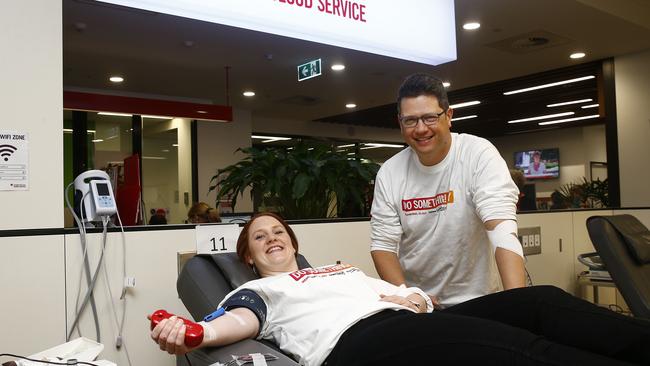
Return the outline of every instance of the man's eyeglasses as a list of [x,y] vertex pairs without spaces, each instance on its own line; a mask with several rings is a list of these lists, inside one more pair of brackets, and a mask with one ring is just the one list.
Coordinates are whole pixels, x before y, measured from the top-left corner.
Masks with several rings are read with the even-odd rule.
[[416,126],[421,119],[425,125],[429,126],[434,125],[438,122],[440,117],[447,111],[443,109],[443,111],[439,113],[435,113],[427,114],[420,116],[410,116],[400,117],[399,120],[403,127],[408,128],[412,128]]

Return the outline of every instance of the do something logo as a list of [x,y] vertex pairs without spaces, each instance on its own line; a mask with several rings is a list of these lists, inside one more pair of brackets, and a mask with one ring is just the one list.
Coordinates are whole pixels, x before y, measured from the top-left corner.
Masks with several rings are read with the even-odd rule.
[[9,160],[9,158],[17,149],[15,146],[6,144],[2,144],[4,145],[0,145],[0,156],[5,162]]

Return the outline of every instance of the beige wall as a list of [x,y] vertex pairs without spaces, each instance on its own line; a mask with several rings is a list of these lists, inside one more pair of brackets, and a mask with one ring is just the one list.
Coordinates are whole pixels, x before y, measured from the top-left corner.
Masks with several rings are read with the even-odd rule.
[[603,125],[569,128],[542,132],[505,136],[491,139],[510,168],[514,168],[514,152],[524,150],[548,148],[559,148],[560,158],[560,178],[543,181],[535,181],[537,197],[550,196],[553,190],[566,183],[577,182],[584,177],[589,177],[589,161],[606,161],[606,152],[605,129]]
[[3,1],[0,7],[0,44],[3,50],[0,59],[0,97],[3,115],[0,130],[11,130],[28,134],[29,138],[29,191],[0,191],[0,229],[63,227],[63,191],[62,72],[62,1],[40,0],[23,0],[18,1]]
[[[208,193],[211,177],[215,175],[218,169],[236,163],[245,156],[240,152],[235,153],[236,148],[251,147],[251,112],[241,110],[234,110],[233,121],[229,123],[202,121],[198,121],[197,132],[198,156],[198,200],[206,202],[211,206],[215,206],[215,192]],[[250,212],[254,209],[249,194],[245,193],[243,197],[238,197],[236,212]]]
[[650,207],[650,152],[650,109],[649,105],[650,97],[650,50],[643,52],[615,58],[615,80],[618,130],[621,200],[621,207]]

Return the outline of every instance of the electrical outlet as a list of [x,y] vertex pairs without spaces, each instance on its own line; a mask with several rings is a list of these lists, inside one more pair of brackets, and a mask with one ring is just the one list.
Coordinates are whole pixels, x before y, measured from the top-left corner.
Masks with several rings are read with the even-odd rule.
[[541,254],[541,227],[531,227],[527,228],[518,228],[518,236],[522,245],[523,249],[524,255],[532,255]]

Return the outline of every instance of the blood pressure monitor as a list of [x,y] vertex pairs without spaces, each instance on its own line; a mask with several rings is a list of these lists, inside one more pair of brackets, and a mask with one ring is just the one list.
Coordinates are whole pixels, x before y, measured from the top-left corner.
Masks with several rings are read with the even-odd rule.
[[109,216],[115,214],[117,210],[115,199],[112,190],[110,186],[110,181],[94,180],[90,182],[92,199],[95,209],[95,214],[98,216]]

